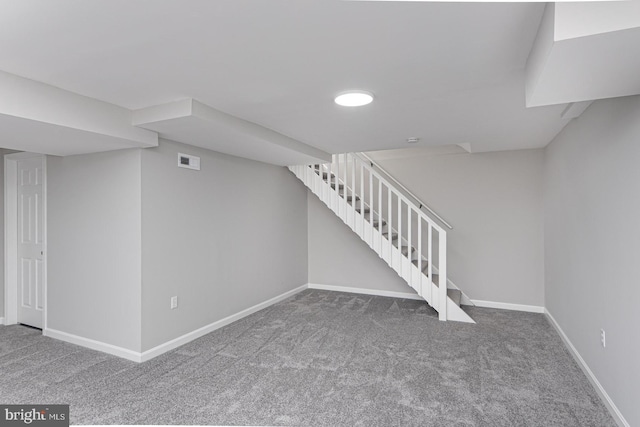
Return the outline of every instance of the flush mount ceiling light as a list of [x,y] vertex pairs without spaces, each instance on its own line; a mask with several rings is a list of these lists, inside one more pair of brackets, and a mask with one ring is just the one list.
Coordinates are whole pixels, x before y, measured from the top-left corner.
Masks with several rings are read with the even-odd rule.
[[373,101],[373,95],[371,92],[358,90],[351,90],[349,91],[343,92],[337,95],[335,99],[335,103],[342,106],[351,107],[355,107],[367,105]]

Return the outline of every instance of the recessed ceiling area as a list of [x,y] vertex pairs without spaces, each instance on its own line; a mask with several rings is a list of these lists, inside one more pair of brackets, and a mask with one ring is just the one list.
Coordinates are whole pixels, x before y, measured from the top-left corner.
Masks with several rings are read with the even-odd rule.
[[[238,150],[238,155],[251,156],[256,147],[276,150],[255,159],[271,162],[305,162],[304,155],[322,159],[327,153],[405,148],[408,135],[420,138],[416,146],[464,145],[474,152],[545,147],[573,116],[565,114],[572,99],[527,109],[527,59],[536,39],[546,5],[541,3],[472,3],[311,0],[305,2],[237,0],[91,0],[4,0],[0,23],[0,70],[119,108],[133,116],[137,111],[190,99],[235,119],[241,127],[213,126],[211,120],[184,116],[155,122],[131,122],[129,127],[194,145],[206,143],[213,149]],[[345,108],[334,103],[335,95],[357,87],[375,92],[375,102],[360,108]],[[279,143],[260,144],[245,124],[249,123],[272,133],[275,140],[289,141],[301,157],[281,157]]]

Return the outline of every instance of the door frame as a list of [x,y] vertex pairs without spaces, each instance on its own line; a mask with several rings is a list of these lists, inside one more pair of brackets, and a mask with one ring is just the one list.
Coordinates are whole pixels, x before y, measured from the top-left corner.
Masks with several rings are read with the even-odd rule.
[[42,326],[43,333],[47,328],[47,236],[47,167],[46,156],[42,154],[23,152],[4,155],[4,231],[5,235],[4,248],[4,265],[5,269],[4,280],[4,298],[5,302],[4,313],[4,325],[18,324],[18,255],[18,160],[38,157],[42,158],[43,168],[42,172],[43,184],[42,190],[43,194],[43,257],[43,319]]

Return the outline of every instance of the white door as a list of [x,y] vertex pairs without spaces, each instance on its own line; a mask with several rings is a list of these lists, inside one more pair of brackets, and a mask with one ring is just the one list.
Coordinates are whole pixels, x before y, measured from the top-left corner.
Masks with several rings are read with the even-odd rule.
[[18,210],[17,214],[18,230],[17,265],[18,303],[18,322],[39,328],[43,326],[43,264],[44,251],[43,238],[43,159],[42,156],[17,160],[17,194]]

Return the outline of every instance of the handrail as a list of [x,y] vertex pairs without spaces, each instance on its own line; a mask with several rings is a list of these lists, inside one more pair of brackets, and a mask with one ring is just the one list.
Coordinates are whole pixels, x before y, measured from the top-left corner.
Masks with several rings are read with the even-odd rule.
[[432,209],[424,203],[401,183],[397,180],[391,175],[383,168],[366,154],[361,152],[362,153],[352,153],[357,156],[361,156],[373,166],[374,166],[392,180],[395,184],[412,197],[419,202],[420,209],[424,208],[435,217],[443,224],[452,230],[454,228]]
[[[408,206],[412,207],[416,213],[420,215],[424,220],[440,233],[446,233],[442,227],[426,214],[422,211],[421,211],[419,206],[399,191],[386,179],[367,162],[360,158],[354,153],[348,153],[347,156],[352,155],[362,162],[362,167],[367,170],[395,194],[398,199],[403,201]],[[345,182],[345,187],[348,188]]]

